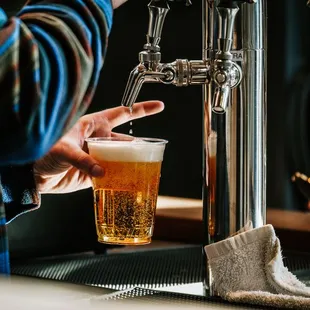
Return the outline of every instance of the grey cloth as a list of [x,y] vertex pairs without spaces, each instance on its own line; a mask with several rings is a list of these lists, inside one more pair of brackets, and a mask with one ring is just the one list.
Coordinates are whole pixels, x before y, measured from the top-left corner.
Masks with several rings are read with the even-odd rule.
[[228,301],[240,302],[292,309],[310,309],[310,288],[301,282],[284,266],[281,251],[280,243],[271,224],[253,230],[250,225],[242,230],[236,235],[220,242],[209,245],[205,247],[209,265],[214,281],[214,289],[217,294]]

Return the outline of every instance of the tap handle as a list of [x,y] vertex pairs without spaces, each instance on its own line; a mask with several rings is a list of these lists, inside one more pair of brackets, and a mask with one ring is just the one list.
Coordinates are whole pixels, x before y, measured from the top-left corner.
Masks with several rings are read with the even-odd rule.
[[160,50],[159,44],[161,39],[161,36],[165,19],[167,14],[170,9],[168,2],[181,2],[188,6],[192,4],[190,0],[151,0],[148,6],[149,10],[149,24],[147,36],[147,44],[145,44],[144,49],[148,50],[152,52],[159,52]]
[[219,21],[219,29],[218,48],[219,52],[217,53],[218,57],[220,55],[221,58],[231,58],[230,52],[233,39],[233,29],[236,15],[240,8],[236,5],[235,7],[229,7],[229,8],[222,6],[218,6],[217,9]]
[[148,6],[149,10],[149,24],[147,36],[147,44],[143,47],[147,50],[154,52],[158,52],[160,49],[159,44],[165,19],[167,14],[170,9],[167,0],[152,0],[149,4]]

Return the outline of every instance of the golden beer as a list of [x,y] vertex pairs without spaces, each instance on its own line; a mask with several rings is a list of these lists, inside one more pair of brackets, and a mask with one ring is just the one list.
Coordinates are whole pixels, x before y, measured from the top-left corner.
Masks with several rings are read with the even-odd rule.
[[90,154],[93,158],[97,160],[104,170],[104,176],[100,178],[93,178],[94,202],[96,226],[98,238],[98,242],[117,244],[145,244],[150,243],[153,231],[160,176],[161,170],[161,166],[165,144],[164,140],[156,140],[152,142],[148,139],[126,140],[119,140],[111,138],[107,139],[90,139],[87,141]]

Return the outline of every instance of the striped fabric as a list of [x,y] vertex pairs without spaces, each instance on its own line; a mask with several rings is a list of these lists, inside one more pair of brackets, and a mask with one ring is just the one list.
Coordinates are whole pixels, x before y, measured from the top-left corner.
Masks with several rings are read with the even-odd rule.
[[6,224],[16,216],[24,212],[37,208],[40,204],[40,195],[36,192],[32,169],[32,162],[46,154],[62,135],[67,132],[87,109],[93,97],[98,81],[100,71],[102,67],[112,22],[113,9],[110,0],[33,0],[28,2],[16,16],[8,19],[0,4],[0,137],[1,144],[0,155],[0,274],[9,274],[9,257]]

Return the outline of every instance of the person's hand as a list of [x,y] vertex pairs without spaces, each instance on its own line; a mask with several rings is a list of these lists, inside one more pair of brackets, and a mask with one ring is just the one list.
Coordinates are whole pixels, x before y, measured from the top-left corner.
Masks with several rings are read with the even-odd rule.
[[112,4],[114,9],[118,8],[120,6],[128,0],[112,0]]
[[93,158],[88,155],[85,139],[91,137],[106,137],[120,135],[112,132],[113,128],[132,120],[144,117],[161,112],[164,108],[163,103],[158,101],[150,101],[133,104],[132,115],[127,107],[118,107],[83,116],[76,124],[50,151],[47,155],[37,161],[34,165],[34,171],[37,188],[40,193],[64,193],[71,192],[91,187],[91,177],[99,177],[104,175],[104,171]]

